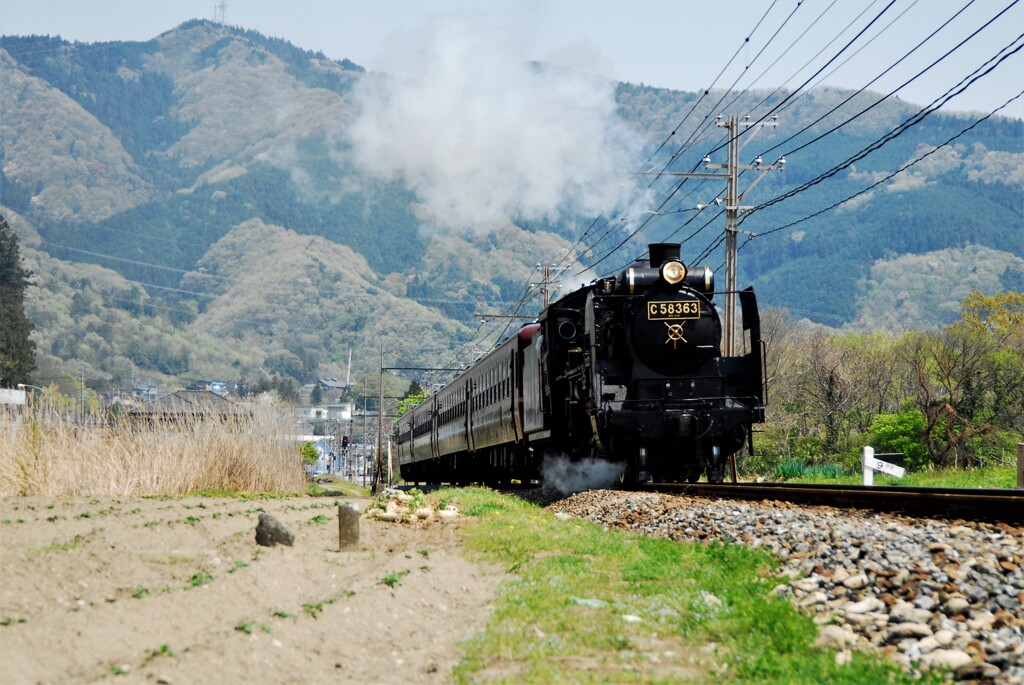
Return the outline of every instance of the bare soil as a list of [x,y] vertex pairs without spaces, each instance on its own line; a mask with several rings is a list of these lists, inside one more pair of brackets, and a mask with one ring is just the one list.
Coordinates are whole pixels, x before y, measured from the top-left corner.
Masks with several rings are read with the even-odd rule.
[[[458,643],[481,629],[503,575],[464,556],[454,523],[404,524],[361,519],[359,546],[339,550],[337,507],[333,499],[103,498],[0,498],[0,683],[119,683],[439,683],[448,681],[459,654]],[[264,511],[277,517],[295,533],[294,546],[260,547],[254,542],[258,514]]]

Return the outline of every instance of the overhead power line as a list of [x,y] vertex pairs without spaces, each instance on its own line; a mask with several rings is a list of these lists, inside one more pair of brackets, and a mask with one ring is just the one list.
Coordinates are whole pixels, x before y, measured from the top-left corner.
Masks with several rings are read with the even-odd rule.
[[753,208],[750,213],[762,210],[807,190],[847,168],[901,135],[910,128],[920,123],[929,115],[971,86],[975,82],[989,74],[1004,61],[1024,48],[1024,43],[1014,48],[1013,46],[1024,38],[1023,32],[1009,44],[1003,47],[999,52],[941,96],[878,139],[842,162],[815,178],[805,183]]
[[[893,90],[867,107],[821,134],[784,154],[788,156],[805,148],[831,134],[862,116],[887,100],[902,89],[919,78],[953,54],[965,44],[998,19],[1021,0],[1015,0],[1011,4],[922,70]],[[851,100],[911,55],[950,23],[973,3],[965,6],[892,65],[830,110],[805,126],[799,131],[765,151],[761,154],[769,154],[808,130]]]
[[1024,96],[1024,89],[995,109],[959,132],[942,143],[874,183],[842,200],[802,218],[766,231],[751,235],[739,249],[741,249],[753,239],[777,233],[819,216],[869,192],[939,151],[978,126],[1018,99]]

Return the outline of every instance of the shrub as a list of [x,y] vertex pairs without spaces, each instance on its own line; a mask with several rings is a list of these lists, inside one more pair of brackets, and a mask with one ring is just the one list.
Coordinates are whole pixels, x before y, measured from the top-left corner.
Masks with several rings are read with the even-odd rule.
[[907,468],[913,470],[920,470],[930,465],[929,452],[924,441],[925,417],[920,411],[914,409],[895,414],[878,414],[873,419],[870,428],[870,443],[877,453],[900,453],[904,455]]
[[804,471],[803,477],[820,480],[836,480],[847,474],[841,465],[833,463],[827,464],[815,465],[807,467]]
[[774,474],[776,478],[787,479],[799,478],[803,476],[807,470],[807,466],[804,462],[797,460],[791,459],[779,463],[775,467]]

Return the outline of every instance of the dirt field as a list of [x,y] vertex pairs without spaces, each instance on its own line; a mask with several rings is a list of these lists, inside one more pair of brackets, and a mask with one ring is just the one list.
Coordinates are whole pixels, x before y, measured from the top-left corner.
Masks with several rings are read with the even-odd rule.
[[[336,500],[303,497],[269,500],[190,498],[3,498],[0,508],[0,683],[86,683],[105,681],[128,683],[445,683],[458,657],[457,643],[476,632],[486,619],[502,575],[463,558],[455,530],[457,523],[415,526],[362,519],[359,547],[339,551]],[[296,535],[293,547],[258,547],[254,532],[260,512],[277,516]]]

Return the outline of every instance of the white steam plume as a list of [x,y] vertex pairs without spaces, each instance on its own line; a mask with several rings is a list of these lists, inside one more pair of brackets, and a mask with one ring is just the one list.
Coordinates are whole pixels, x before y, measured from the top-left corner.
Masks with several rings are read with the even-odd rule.
[[353,94],[358,114],[346,132],[359,170],[382,179],[404,181],[431,210],[435,223],[451,229],[486,231],[514,219],[554,221],[568,215],[596,216],[621,210],[636,195],[629,172],[639,163],[642,140],[617,116],[613,81],[578,72],[529,62],[517,37],[485,29],[463,18],[448,18],[433,25],[419,37],[408,37],[393,49],[393,69],[388,75],[370,75],[360,81]]
[[544,486],[555,488],[560,494],[565,495],[597,488],[606,488],[616,483],[623,472],[625,465],[600,459],[587,458],[579,460],[571,460],[565,455],[544,454],[541,470]]

